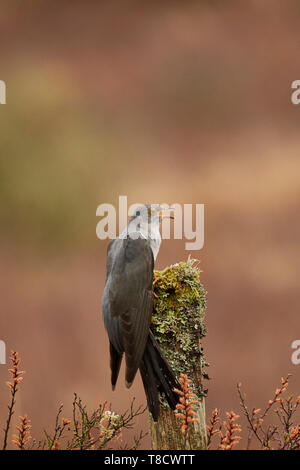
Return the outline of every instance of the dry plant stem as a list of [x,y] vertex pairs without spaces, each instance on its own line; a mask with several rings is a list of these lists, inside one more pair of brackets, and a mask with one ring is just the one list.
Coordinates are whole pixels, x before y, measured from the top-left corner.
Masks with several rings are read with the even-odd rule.
[[[145,412],[146,409],[141,406],[135,407],[135,398],[131,403],[130,408],[122,414],[117,414],[106,408],[106,403],[100,405],[94,410],[89,412],[86,406],[78,396],[74,393],[73,408],[73,421],[61,417],[63,405],[59,407],[55,422],[54,433],[50,434],[45,431],[46,439],[40,441],[32,440],[32,444],[27,448],[31,450],[37,449],[44,450],[56,450],[60,448],[68,450],[78,449],[87,450],[100,450],[106,448],[109,443],[115,444],[123,429],[132,429],[134,424],[134,419]],[[12,417],[16,401],[16,394],[18,390],[18,384],[22,381],[24,372],[19,369],[20,360],[17,352],[12,351],[10,359],[12,363],[12,367],[9,371],[12,377],[11,382],[6,382],[10,390],[11,398],[8,407],[8,415],[4,432],[3,450],[7,449],[8,436],[10,429]],[[31,427],[30,421],[26,415],[20,417],[20,424],[16,426],[17,432],[12,441],[20,450],[25,449],[26,444],[32,439],[30,431]],[[134,450],[138,448],[140,442],[147,434],[142,431],[132,439],[134,439],[132,446],[124,448]]]
[[181,373],[179,381],[180,381],[181,389],[175,389],[175,391],[179,396],[179,401],[181,402],[176,405],[176,416],[182,420],[181,432],[184,437],[184,451],[186,448],[187,434],[191,431],[190,423],[198,423],[200,419],[196,418],[197,414],[194,410],[194,405],[199,405],[199,400],[196,399],[196,395],[192,391],[191,381],[186,374]]
[[220,443],[218,448],[221,450],[231,450],[237,445],[241,438],[237,433],[241,433],[242,430],[240,425],[234,422],[240,417],[232,411],[230,412],[226,412],[227,420],[228,422],[224,421],[223,425],[225,429],[225,433],[224,436],[220,427]]
[[[73,404],[73,438],[67,443],[67,450],[78,449],[83,449],[100,450],[106,448],[107,444],[111,442],[119,437],[122,429],[128,429],[132,428],[134,419],[145,412],[145,408],[139,407],[135,410],[134,405],[134,400],[132,401],[130,409],[124,413],[120,415],[115,414],[108,409],[106,411],[106,403],[99,406],[96,410],[91,413],[87,412],[87,407],[82,402],[80,398],[75,393]],[[146,434],[140,434],[140,436],[134,439],[133,448],[137,448],[141,440]]]
[[63,406],[62,404],[61,404],[57,413],[56,417],[54,434],[52,438],[46,431],[45,434],[47,439],[48,445],[48,449],[51,450],[56,450],[59,446],[59,439],[61,438],[67,424],[71,423],[70,422],[69,420],[66,420],[66,424],[64,424],[64,419],[62,427],[59,423],[59,418],[62,412]]
[[220,417],[219,419],[220,412],[221,411],[216,408],[215,411],[214,409],[210,418],[210,425],[207,426],[207,448],[210,449],[211,442],[214,435],[220,433],[220,429],[216,429],[220,422]]
[[248,438],[247,449],[248,447],[249,449],[251,441],[252,435],[253,433],[259,441],[262,446],[263,442],[259,435],[257,431],[257,427],[254,426],[253,420],[254,414],[254,409],[251,414],[251,417],[245,401],[245,396],[242,394],[241,389],[241,384],[237,384],[237,388],[240,399],[240,403],[245,416],[246,416],[248,422],[250,427]]
[[6,450],[7,444],[8,435],[11,421],[12,416],[14,412],[13,409],[14,409],[15,401],[15,396],[17,391],[17,387],[15,385],[12,390],[11,399],[11,401],[8,407],[9,413],[8,411],[8,416],[5,429],[4,430],[5,434],[4,435],[3,450]]
[[[281,378],[281,386],[275,390],[274,398],[269,401],[263,413],[260,409],[254,409],[250,412],[247,406],[245,396],[241,391],[241,383],[237,386],[241,407],[249,425],[249,432],[247,445],[247,449],[250,449],[251,441],[253,436],[257,439],[262,449],[266,449],[271,450],[275,449],[280,450],[287,450],[300,449],[300,425],[293,426],[293,418],[296,412],[300,402],[300,395],[294,404],[293,397],[283,400],[282,396],[287,389],[290,375],[285,378]],[[280,426],[269,425],[263,426],[267,416],[277,403],[280,408],[274,410],[279,420]]]
[[[47,448],[51,450],[63,449],[70,450],[101,450],[107,447],[108,444],[116,441],[121,434],[122,429],[131,429],[133,426],[133,420],[138,416],[144,413],[145,408],[140,407],[134,408],[134,400],[132,401],[130,409],[120,415],[116,414],[106,407],[106,403],[100,405],[96,410],[89,412],[86,406],[78,396],[74,393],[72,420],[60,418],[64,406],[60,406],[56,417],[55,424],[54,433],[51,435],[45,431],[47,441],[44,443],[38,443],[38,448]],[[142,432],[135,438],[132,447],[126,447],[126,449],[137,449],[141,440],[147,435]],[[67,443],[62,443],[62,438],[68,439]],[[66,434],[67,430],[70,433]]]
[[220,418],[220,411],[216,408],[212,413],[210,420],[210,425],[207,426],[207,432],[208,448],[210,449],[213,437],[219,434],[220,442],[217,448],[219,450],[232,450],[240,441],[241,437],[238,433],[242,433],[242,429],[240,425],[236,423],[239,416],[232,411],[230,412],[226,412],[227,421],[221,423]]
[[11,442],[13,443],[21,450],[23,450],[26,444],[31,438],[30,430],[31,428],[31,422],[28,418],[26,414],[25,416],[21,416],[19,417],[20,421],[20,426],[17,426],[16,428],[19,434],[14,436],[16,438]]
[[16,394],[18,390],[18,385],[23,379],[22,375],[26,372],[22,371],[19,371],[19,366],[20,360],[16,351],[11,351],[10,359],[12,363],[12,368],[8,370],[12,376],[12,382],[7,382],[8,387],[10,388],[11,396],[10,404],[8,406],[8,415],[6,425],[4,429],[4,435],[3,450],[6,450],[9,430],[16,400]]

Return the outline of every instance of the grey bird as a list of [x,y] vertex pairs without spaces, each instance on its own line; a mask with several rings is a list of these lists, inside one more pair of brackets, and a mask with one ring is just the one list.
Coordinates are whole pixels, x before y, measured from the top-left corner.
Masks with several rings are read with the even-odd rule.
[[164,395],[171,408],[175,409],[179,396],[174,392],[174,388],[180,388],[178,381],[162,353],[150,329],[150,325],[153,308],[153,267],[161,244],[160,223],[166,215],[162,214],[163,208],[156,204],[148,204],[139,207],[129,221],[127,228],[122,232],[120,236],[109,243],[107,253],[107,264],[106,281],[102,303],[102,311],[104,324],[108,334],[110,345],[111,388],[115,389],[123,356],[125,354],[126,369],[125,374],[125,381],[127,388],[131,386],[139,368],[144,387],[148,406],[155,422],[158,418],[160,409],[159,393]]

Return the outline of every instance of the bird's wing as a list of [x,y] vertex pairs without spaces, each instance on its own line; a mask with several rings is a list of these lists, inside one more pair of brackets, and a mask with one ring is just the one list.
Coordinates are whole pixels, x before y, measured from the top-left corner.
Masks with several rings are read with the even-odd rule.
[[122,338],[126,361],[126,381],[128,386],[132,383],[144,353],[149,332],[149,328],[152,314],[153,302],[152,286],[154,261],[152,251],[148,240],[139,238],[135,240],[130,238],[120,240],[121,243],[112,247],[113,253],[113,261],[110,272],[109,281],[109,296],[110,312],[113,317],[119,317],[121,325]]
[[118,253],[118,246],[121,242],[120,239],[115,239],[109,242],[107,250],[106,282],[102,302],[102,313],[105,326],[109,337],[110,347],[110,356],[111,378],[112,387],[114,391],[118,377],[124,350],[123,346],[121,326],[119,317],[112,316],[110,310],[109,292],[110,280],[110,275],[116,254]]
[[106,274],[106,282],[108,278],[111,271],[115,255],[117,246],[120,242],[120,239],[116,238],[118,239],[112,239],[108,244],[107,251],[107,255]]
[[110,290],[111,280],[115,278],[114,276],[110,276],[114,262],[115,258],[118,257],[119,248],[122,244],[122,240],[117,238],[109,242],[107,250],[106,282],[104,292],[102,300],[102,313],[104,322],[110,341],[116,350],[121,356],[124,351],[122,343],[122,335],[120,321],[118,317],[112,315],[111,311],[110,302],[110,298],[109,294]]

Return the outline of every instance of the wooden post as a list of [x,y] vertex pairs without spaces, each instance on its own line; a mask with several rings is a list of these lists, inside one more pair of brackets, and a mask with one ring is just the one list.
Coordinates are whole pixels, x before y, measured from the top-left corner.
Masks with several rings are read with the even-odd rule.
[[154,309],[151,327],[153,333],[171,367],[178,377],[182,373],[187,374],[192,381],[194,392],[199,402],[195,410],[198,422],[192,423],[185,444],[181,429],[181,421],[169,407],[162,396],[161,398],[161,412],[157,423],[154,422],[150,414],[149,415],[152,449],[156,450],[187,449],[193,450],[206,449],[206,444],[205,393],[202,387],[202,378],[209,378],[203,369],[208,365],[205,360],[201,344],[201,340],[205,334],[205,328],[203,322],[206,305],[206,292],[200,282],[200,272],[194,260],[189,259],[186,263],[182,262],[167,268],[163,271],[155,271],[154,276],[156,280],[154,287],[155,296],[154,303]]

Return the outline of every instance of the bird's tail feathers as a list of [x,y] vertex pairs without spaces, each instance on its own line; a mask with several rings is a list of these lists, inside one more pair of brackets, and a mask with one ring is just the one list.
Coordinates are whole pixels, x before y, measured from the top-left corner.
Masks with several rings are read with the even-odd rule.
[[171,409],[175,409],[179,399],[178,395],[174,392],[174,388],[180,388],[180,385],[176,377],[162,353],[151,332],[150,331],[146,347],[140,367],[140,371],[146,395],[149,410],[151,413],[154,421],[157,421],[159,414],[160,406],[159,397],[159,393],[164,394],[165,397]]

